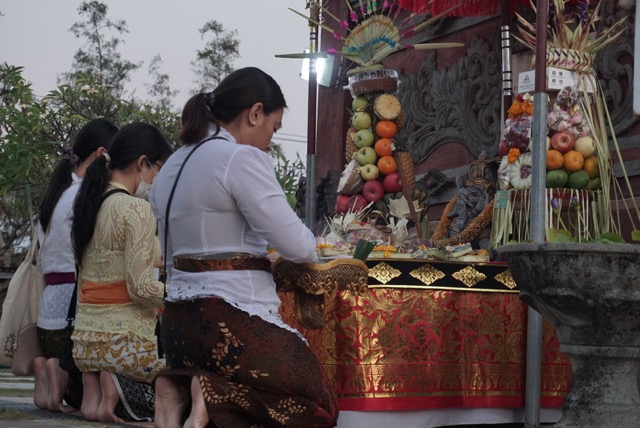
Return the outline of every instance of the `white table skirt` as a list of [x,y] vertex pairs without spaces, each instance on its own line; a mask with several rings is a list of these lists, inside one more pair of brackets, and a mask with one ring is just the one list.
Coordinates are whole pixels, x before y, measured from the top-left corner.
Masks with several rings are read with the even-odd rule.
[[[484,408],[478,409],[456,408],[454,409],[442,409],[411,411],[366,411],[340,411],[337,428],[428,428],[475,424],[493,424],[516,423],[525,422],[525,408]],[[562,408],[541,408],[540,413],[540,423],[555,423],[562,417]]]

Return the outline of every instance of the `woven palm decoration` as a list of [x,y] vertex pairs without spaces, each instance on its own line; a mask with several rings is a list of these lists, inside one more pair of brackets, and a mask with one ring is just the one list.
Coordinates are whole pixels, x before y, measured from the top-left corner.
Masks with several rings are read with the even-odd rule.
[[328,54],[341,55],[362,66],[374,66],[380,64],[383,59],[396,52],[408,49],[417,49],[421,50],[446,48],[463,46],[463,43],[430,43],[410,44],[402,42],[417,34],[451,11],[451,8],[426,20],[421,13],[412,13],[407,17],[399,19],[398,15],[401,11],[398,0],[373,1],[369,0],[359,0],[359,7],[354,9],[349,1],[345,0],[350,12],[348,20],[341,20],[330,12],[326,7],[315,1],[310,2],[319,8],[323,17],[322,22],[316,21],[290,8],[290,10],[332,34],[337,39],[344,41],[344,46],[339,52],[333,49],[327,50]]

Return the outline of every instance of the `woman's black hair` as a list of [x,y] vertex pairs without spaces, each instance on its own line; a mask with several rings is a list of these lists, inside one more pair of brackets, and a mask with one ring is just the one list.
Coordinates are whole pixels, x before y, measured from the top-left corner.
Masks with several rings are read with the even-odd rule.
[[280,87],[272,77],[256,67],[248,67],[234,71],[225,78],[212,93],[199,93],[190,98],[185,105],[182,114],[182,130],[179,138],[183,144],[191,144],[201,141],[207,134],[212,123],[216,126],[216,135],[219,131],[220,123],[227,123],[232,121],[244,111],[257,103],[262,103],[264,113],[268,114],[287,107],[285,99]]
[[72,174],[75,165],[84,161],[93,153],[101,147],[108,149],[111,140],[119,128],[109,120],[102,118],[98,118],[90,121],[83,126],[75,137],[74,142],[71,148],[67,150],[64,157],[59,161],[54,170],[49,181],[46,193],[39,208],[39,220],[42,227],[45,232],[47,231],[53,212],[58,201],[62,194],[72,183]]
[[112,170],[125,170],[141,156],[145,156],[151,164],[161,161],[166,161],[172,152],[169,142],[157,128],[147,123],[135,122],[121,128],[115,135],[108,151],[108,157],[100,156],[88,167],[74,204],[72,230],[72,240],[77,264],[81,265],[84,253],[93,236],[101,199],[109,183]]

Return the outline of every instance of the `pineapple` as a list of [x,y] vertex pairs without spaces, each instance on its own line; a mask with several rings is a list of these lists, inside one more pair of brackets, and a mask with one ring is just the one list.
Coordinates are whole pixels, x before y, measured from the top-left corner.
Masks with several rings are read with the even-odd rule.
[[353,137],[357,131],[354,127],[350,127],[347,132],[345,146],[345,160],[348,164],[352,159],[354,154],[358,149],[353,140]]
[[400,101],[396,95],[387,93],[379,94],[375,99],[374,104],[374,111],[377,117],[384,120],[390,120],[394,121],[400,116],[402,109]]
[[396,151],[395,152],[396,159],[398,163],[399,170],[403,172],[403,180],[407,180],[403,184],[409,189],[415,189],[415,177],[414,164],[410,154],[408,151],[408,142],[405,133],[400,131],[393,140]]

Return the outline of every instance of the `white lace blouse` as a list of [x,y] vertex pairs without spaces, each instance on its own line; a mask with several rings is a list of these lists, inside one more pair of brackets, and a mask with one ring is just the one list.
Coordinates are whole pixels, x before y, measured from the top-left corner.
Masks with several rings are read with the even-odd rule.
[[[271,158],[268,154],[251,146],[237,144],[231,134],[222,129],[218,139],[206,142],[190,157],[179,179],[170,209],[169,220],[169,236],[166,254],[170,278],[168,284],[168,301],[180,301],[194,298],[217,296],[238,308],[288,329],[277,314],[280,303],[272,275],[268,272],[251,270],[199,272],[191,273],[170,268],[173,257],[200,256],[231,252],[241,252],[266,255],[268,245],[276,249],[284,258],[297,262],[317,261],[315,237],[289,206],[283,191],[276,178]],[[160,242],[164,245],[165,212],[170,191],[180,167],[195,145],[182,146],[166,162],[152,186],[150,197],[152,208],[159,221]]]

